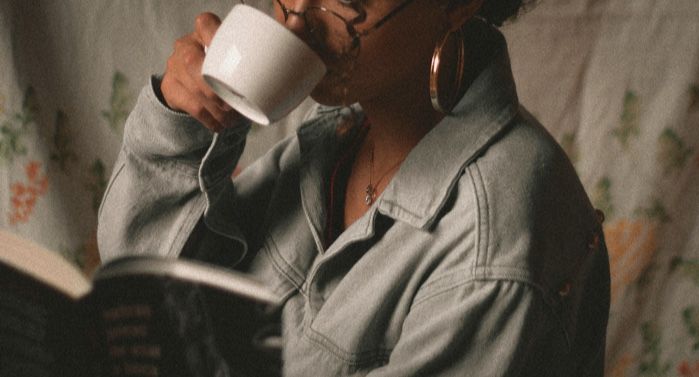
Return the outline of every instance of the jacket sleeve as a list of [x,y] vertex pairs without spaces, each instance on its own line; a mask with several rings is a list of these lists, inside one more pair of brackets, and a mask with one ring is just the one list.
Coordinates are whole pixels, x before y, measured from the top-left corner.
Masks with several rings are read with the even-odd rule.
[[[185,114],[173,111],[163,105],[156,92],[159,85],[158,79],[154,77],[141,93],[134,109],[126,122],[123,143],[98,214],[98,245],[103,263],[123,255],[144,255],[178,256],[196,225],[207,210],[208,201],[230,183],[230,176],[242,153],[250,125],[246,123],[235,125],[218,134],[213,133]],[[217,236],[244,242],[244,235],[233,225],[228,225],[225,234]]]
[[403,325],[401,336],[386,365],[369,374],[374,377],[385,376],[546,376],[545,360],[558,360],[557,350],[566,349],[563,334],[537,288],[527,283],[505,280],[473,280],[449,276],[432,283],[425,294],[419,293]]

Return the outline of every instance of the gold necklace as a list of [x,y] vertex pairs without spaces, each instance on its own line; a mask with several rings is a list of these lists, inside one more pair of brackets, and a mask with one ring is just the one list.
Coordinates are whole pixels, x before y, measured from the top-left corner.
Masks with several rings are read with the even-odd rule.
[[398,168],[405,158],[405,156],[399,160],[381,175],[374,186],[373,181],[374,159],[374,145],[372,142],[371,146],[370,163],[370,172],[369,183],[366,187],[365,192],[365,204],[370,207],[374,202],[376,198],[376,191],[379,186],[384,178],[391,172]]

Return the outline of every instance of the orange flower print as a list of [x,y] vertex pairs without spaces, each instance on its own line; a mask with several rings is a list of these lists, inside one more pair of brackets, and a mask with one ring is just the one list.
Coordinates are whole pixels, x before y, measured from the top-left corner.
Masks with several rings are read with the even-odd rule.
[[610,265],[612,278],[611,285],[612,300],[619,296],[625,289],[629,285],[636,281],[643,271],[648,267],[657,248],[657,241],[656,236],[658,224],[647,219],[634,220],[630,219],[621,219],[604,227],[605,238],[610,256]]
[[679,376],[684,377],[699,377],[699,361],[692,364],[685,360],[678,365],[677,369]]
[[30,161],[25,167],[25,173],[27,178],[27,182],[16,182],[11,185],[10,190],[12,195],[11,200],[12,211],[9,215],[9,220],[10,224],[15,225],[19,223],[24,223],[28,222],[36,204],[38,199],[47,192],[49,183],[48,179],[41,171],[41,164],[36,161]]
[[627,372],[634,361],[633,357],[629,354],[624,354],[609,367],[605,373],[605,376],[610,377],[627,377]]

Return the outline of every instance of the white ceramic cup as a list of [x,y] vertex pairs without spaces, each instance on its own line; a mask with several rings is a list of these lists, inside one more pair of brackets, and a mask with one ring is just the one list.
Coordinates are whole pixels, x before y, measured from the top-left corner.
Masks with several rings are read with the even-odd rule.
[[289,30],[265,13],[250,6],[240,4],[233,7],[220,26],[207,50],[202,69],[203,77],[217,95],[242,115],[259,124],[267,125],[286,116],[306,98],[326,73],[326,66],[314,51],[304,42]]

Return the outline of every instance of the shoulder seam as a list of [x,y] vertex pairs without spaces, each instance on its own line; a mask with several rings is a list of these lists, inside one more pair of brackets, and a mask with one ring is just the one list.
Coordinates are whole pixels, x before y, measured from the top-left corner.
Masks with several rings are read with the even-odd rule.
[[[505,282],[510,282],[530,287],[530,289],[540,295],[541,295],[543,301],[548,307],[549,303],[546,299],[546,294],[541,287],[530,280],[525,278],[509,277],[481,277],[472,275],[451,282],[427,294],[422,297],[416,296],[416,300],[411,304],[411,309],[416,307],[435,297],[448,292],[459,287],[478,282],[492,282],[496,283]],[[438,282],[434,282],[428,285],[436,284]],[[447,279],[446,275],[443,279]]]

